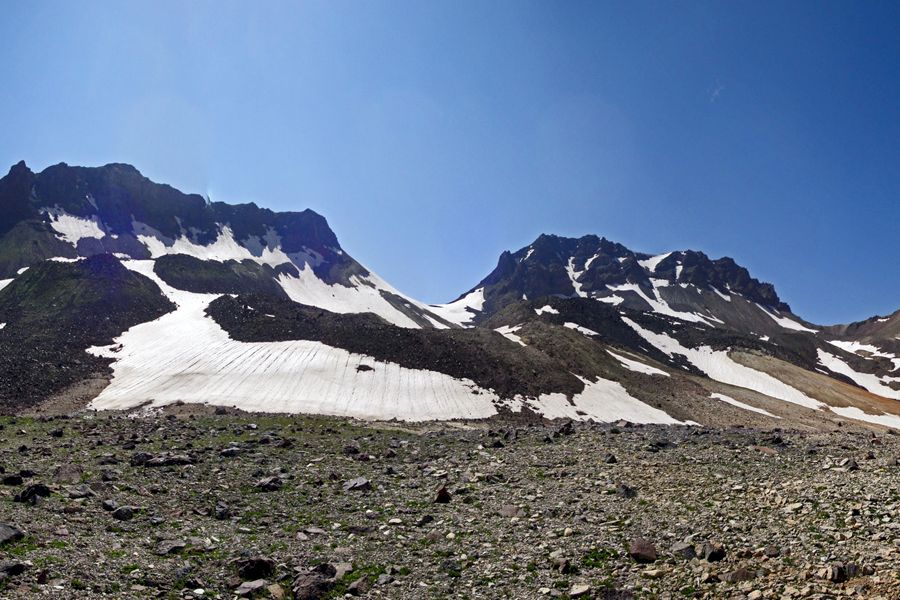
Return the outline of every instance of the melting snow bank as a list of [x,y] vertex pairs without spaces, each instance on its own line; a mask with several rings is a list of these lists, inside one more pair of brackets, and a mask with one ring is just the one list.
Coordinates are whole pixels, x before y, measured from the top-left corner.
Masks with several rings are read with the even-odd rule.
[[497,405],[519,410],[526,405],[550,418],[565,417],[581,420],[613,421],[623,419],[638,423],[682,424],[667,414],[630,396],[621,384],[607,380],[585,381],[585,389],[570,401],[562,394],[546,394],[537,399],[519,399],[503,403],[493,392],[479,388],[474,382],[431,371],[410,369],[311,341],[261,342],[247,343],[233,340],[204,311],[216,295],[188,293],[168,286],[153,272],[153,261],[125,261],[126,266],[154,280],[178,309],[152,322],[137,325],[120,336],[112,346],[89,349],[90,353],[114,359],[112,383],[90,404],[94,409],[129,409],[149,403],[149,408],[179,401],[232,406],[249,411],[323,414],[361,418],[415,421],[489,417],[497,414]]
[[742,365],[732,360],[725,351],[715,351],[706,345],[695,349],[683,347],[676,339],[664,334],[658,334],[643,328],[626,317],[622,317],[624,321],[642,337],[667,355],[680,354],[684,356],[695,366],[714,380],[759,392],[765,395],[813,409],[821,409],[825,405],[794,388],[767,374]]
[[659,375],[667,377],[670,377],[669,373],[638,361],[627,358],[611,351],[610,349],[606,351],[617,360],[625,368],[632,371],[650,375]]
[[817,330],[806,327],[799,323],[789,318],[773,314],[761,305],[757,304],[756,305],[759,309],[776,322],[783,328],[798,331],[814,333],[819,332]]
[[853,370],[851,366],[837,357],[820,349],[817,349],[819,363],[835,373],[845,375],[857,384],[870,392],[886,398],[900,400],[900,390],[895,390],[883,384],[880,378],[873,374],[861,373]]
[[522,346],[526,346],[526,345],[520,336],[515,333],[521,329],[521,325],[511,326],[504,326],[497,328],[494,330],[502,335],[508,339],[521,345]]
[[612,422],[623,419],[635,423],[680,425],[691,424],[678,421],[663,411],[648,405],[630,395],[620,383],[602,379],[592,382],[582,378],[586,388],[569,401],[564,394],[546,394],[535,400],[522,401],[534,410],[550,418],[570,418],[574,420],[583,420],[592,419],[602,422]]
[[708,347],[702,347],[694,349],[684,347],[676,340],[664,334],[658,334],[643,328],[626,317],[622,317],[624,321],[642,337],[667,355],[680,354],[686,357],[690,362],[713,380],[752,390],[774,398],[816,410],[826,409],[845,417],[867,422],[895,427],[900,426],[900,416],[887,414],[873,415],[854,407],[837,407],[829,406],[804,394],[798,390],[767,374],[742,365],[734,361],[723,351],[715,351]]
[[484,287],[475,290],[453,302],[444,304],[429,305],[425,308],[447,321],[461,326],[465,326],[471,323],[475,316],[483,310],[484,299]]
[[76,247],[80,239],[87,238],[101,239],[106,235],[94,215],[88,219],[71,215],[61,209],[55,207],[41,209],[50,218],[50,227],[64,240]]
[[777,419],[782,418],[765,410],[743,403],[723,394],[717,393],[712,393],[710,397],[745,410],[754,412]]
[[885,413],[881,415],[872,415],[864,412],[860,409],[856,407],[830,407],[831,411],[844,417],[878,424],[897,429],[900,429],[900,416]]
[[227,405],[250,411],[324,414],[362,418],[399,419],[410,421],[461,418],[484,418],[496,414],[495,396],[478,388],[473,382],[430,371],[407,369],[311,341],[246,343],[233,340],[203,311],[216,296],[183,292],[169,287],[154,274],[152,261],[127,261],[127,266],[153,279],[178,306],[176,310],[154,321],[133,327],[118,338],[112,347],[90,349],[93,353],[115,359],[112,382],[90,405],[97,409],[130,409],[151,400],[151,407],[179,401]]
[[362,277],[355,275],[350,277],[351,286],[336,284],[330,285],[317,277],[312,268],[304,264],[299,270],[299,277],[281,274],[277,281],[291,300],[299,303],[318,307],[337,313],[373,313],[398,326],[409,328],[419,328],[418,324],[393,306],[381,294],[382,290],[398,295],[399,293],[374,274]]

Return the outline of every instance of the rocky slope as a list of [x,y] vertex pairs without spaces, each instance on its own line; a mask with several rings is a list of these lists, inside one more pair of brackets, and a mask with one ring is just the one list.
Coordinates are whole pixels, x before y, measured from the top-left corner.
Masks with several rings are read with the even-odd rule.
[[0,313],[3,326],[0,333],[0,409],[7,411],[36,403],[94,376],[108,376],[110,360],[87,354],[86,349],[92,346],[112,344],[114,338],[132,326],[155,319],[174,308],[155,283],[123,267],[117,259],[108,255],[97,255],[79,262],[45,261],[29,269],[0,291]]
[[102,414],[66,419],[0,418],[0,598],[241,598],[312,600],[351,597],[405,599],[671,598],[738,599],[865,598],[871,600],[896,600],[900,587],[899,438],[850,426],[826,433],[589,424],[525,425],[509,422],[406,426],[310,417],[222,414],[173,404],[165,413],[133,418]]

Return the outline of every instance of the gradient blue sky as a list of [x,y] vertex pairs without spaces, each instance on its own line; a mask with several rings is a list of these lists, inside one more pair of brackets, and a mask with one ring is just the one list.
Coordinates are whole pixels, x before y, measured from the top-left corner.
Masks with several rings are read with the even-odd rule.
[[596,233],[646,253],[688,248],[733,257],[759,278],[772,282],[797,313],[817,323],[843,322],[900,309],[900,4],[884,2],[430,2],[6,2],[0,22],[0,162],[4,168],[23,158],[35,170],[60,162],[87,165],[129,161],[152,179],[228,202],[253,202],[275,209],[312,208],[326,216],[346,250],[403,291],[428,302],[447,301],[473,285],[493,267],[501,250],[524,247],[542,232],[573,236]]

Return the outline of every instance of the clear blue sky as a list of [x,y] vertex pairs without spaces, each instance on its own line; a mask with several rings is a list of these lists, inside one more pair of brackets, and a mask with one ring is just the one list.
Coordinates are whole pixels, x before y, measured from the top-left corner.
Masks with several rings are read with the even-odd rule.
[[131,162],[150,178],[229,202],[251,201],[275,209],[312,208],[326,216],[346,250],[403,291],[429,302],[450,300],[491,270],[501,250],[522,248],[541,232],[575,236],[594,232],[648,253],[687,248],[733,257],[758,277],[772,282],[800,316],[822,323],[855,320],[900,309],[900,4],[885,2],[462,2],[110,2],[5,2],[0,27],[0,161],[4,168],[23,158],[36,170],[61,161],[78,165]]

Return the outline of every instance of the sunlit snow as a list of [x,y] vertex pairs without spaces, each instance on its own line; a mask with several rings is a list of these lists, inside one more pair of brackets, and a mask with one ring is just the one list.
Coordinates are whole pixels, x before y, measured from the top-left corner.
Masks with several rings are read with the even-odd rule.
[[174,240],[170,246],[166,244],[161,233],[148,226],[134,221],[133,226],[139,241],[145,245],[154,259],[167,254],[184,254],[203,260],[227,261],[232,260],[239,261],[250,260],[259,264],[265,264],[273,267],[292,262],[291,258],[281,250],[280,244],[271,248],[267,245],[260,247],[261,255],[257,257],[247,248],[237,242],[230,227],[222,225],[215,241],[207,245],[198,244],[183,236]]
[[600,335],[595,331],[572,322],[565,322],[564,325],[567,328],[575,330],[587,336],[595,336]]
[[621,363],[621,366],[629,370],[640,373],[651,375],[659,375],[661,376],[670,377],[669,373],[638,361],[625,357],[610,350],[607,350],[608,353]]
[[585,420],[589,418],[603,422],[612,422],[621,419],[636,423],[677,424],[685,424],[675,419],[663,411],[648,405],[630,395],[620,383],[600,378],[595,383],[582,378],[586,388],[570,400],[560,393],[542,395],[538,400],[525,400],[524,403],[549,418],[570,418],[574,420]]
[[745,410],[758,413],[773,418],[779,419],[782,418],[767,411],[747,404],[720,393],[712,393],[710,397]]
[[450,303],[433,305],[429,305],[425,308],[430,311],[449,322],[464,326],[470,324],[476,315],[482,311],[484,302],[484,288],[482,287],[471,292],[459,299]]
[[508,339],[521,345],[522,346],[526,346],[526,345],[519,335],[515,333],[521,329],[521,325],[516,326],[504,326],[497,328],[494,330],[502,335]]
[[102,239],[106,234],[93,216],[89,219],[73,216],[62,210],[57,208],[46,208],[42,210],[50,219],[50,226],[58,233],[60,237],[74,246],[77,246],[79,240],[85,238]]
[[818,348],[817,350],[819,363],[835,373],[845,375],[857,384],[870,392],[886,398],[900,400],[900,390],[895,390],[883,384],[879,377],[873,374],[857,372],[849,365],[839,358]]
[[660,263],[673,253],[668,251],[668,253],[657,255],[645,260],[639,260],[638,264],[652,273],[654,272]]
[[[230,405],[246,410],[296,413],[300,412],[370,418],[417,420],[457,418],[483,418],[495,414],[494,394],[477,388],[474,383],[431,371],[407,369],[393,363],[384,363],[316,342],[305,341],[246,343],[233,340],[203,312],[216,295],[196,294],[174,290],[155,276],[151,261],[128,261],[125,265],[153,279],[178,306],[176,310],[154,321],[133,327],[119,337],[111,347],[91,349],[94,353],[114,358],[112,383],[91,403],[92,409],[129,409],[148,401],[158,406],[177,401]],[[370,366],[373,370],[358,371],[360,365]]]
[[725,351],[716,351],[707,346],[692,349],[684,347],[675,339],[667,335],[653,332],[643,328],[627,317],[622,317],[624,321],[642,337],[658,349],[670,356],[680,354],[684,356],[695,366],[714,380],[749,389],[779,399],[813,409],[821,409],[824,404],[804,394],[798,390],[765,373],[750,368],[733,361]]
[[812,333],[816,333],[819,331],[804,326],[794,320],[771,313],[762,306],[757,304],[758,308],[784,328],[799,331],[803,331]]
[[360,276],[354,275],[350,277],[351,287],[339,284],[330,285],[320,279],[308,265],[302,265],[298,277],[286,274],[280,274],[277,280],[290,299],[299,303],[314,306],[338,313],[358,313],[371,312],[398,326],[409,328],[419,328],[418,324],[391,304],[382,296],[381,291],[400,294],[376,275]]

